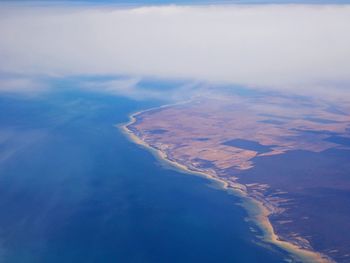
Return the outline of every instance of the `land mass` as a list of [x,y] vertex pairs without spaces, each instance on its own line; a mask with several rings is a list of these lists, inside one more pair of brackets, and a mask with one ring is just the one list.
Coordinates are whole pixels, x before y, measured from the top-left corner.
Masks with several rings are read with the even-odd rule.
[[264,239],[281,247],[295,255],[294,259],[309,262],[330,262],[334,260],[341,262],[350,262],[350,235],[343,235],[350,232],[350,210],[348,205],[350,201],[350,129],[349,104],[333,106],[328,103],[304,98],[286,97],[276,95],[249,97],[231,95],[212,98],[198,98],[189,102],[152,109],[134,114],[130,122],[124,126],[124,130],[137,142],[157,151],[162,158],[183,169],[203,175],[222,182],[224,187],[235,191],[259,208],[259,213],[250,213],[257,223],[264,231]]

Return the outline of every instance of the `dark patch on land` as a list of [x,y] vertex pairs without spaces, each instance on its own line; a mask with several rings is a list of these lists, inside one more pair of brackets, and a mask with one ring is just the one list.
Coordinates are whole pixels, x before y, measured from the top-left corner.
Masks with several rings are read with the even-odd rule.
[[331,113],[339,115],[347,116],[348,114],[339,109],[335,106],[330,106],[324,111]]
[[311,143],[318,143],[320,139],[319,138],[318,136],[315,136],[315,134],[309,133],[305,132],[307,133],[301,133],[297,135],[289,136],[280,136],[280,138],[286,142],[291,142],[298,141],[303,141]]
[[262,120],[258,122],[270,124],[279,125],[285,124],[285,122],[278,120],[270,119],[266,119],[268,120]]
[[[263,156],[254,158],[255,165],[252,169],[241,172],[239,176],[239,182],[246,184],[252,183],[267,184],[270,186],[269,191],[263,194],[267,195],[275,191],[280,190],[287,193],[279,196],[292,200],[279,205],[286,210],[281,214],[274,214],[271,219],[277,233],[283,237],[288,237],[288,233],[298,233],[303,237],[307,237],[311,244],[315,249],[331,256],[337,261],[341,262],[348,262],[349,258],[346,260],[346,256],[349,252],[350,242],[350,236],[343,233],[350,233],[350,161],[350,150],[331,149],[318,153],[300,150],[296,151],[291,151],[284,154],[271,156]],[[278,221],[289,221],[290,219],[294,223],[279,224]],[[331,249],[336,249],[339,251],[330,253]]]
[[[345,146],[350,146],[350,137],[336,136],[332,136],[330,137],[325,139],[326,141],[338,144]],[[349,160],[350,162],[350,159]]]
[[321,135],[325,135],[330,136],[337,135],[338,133],[326,130],[310,130],[294,128],[289,130],[296,131],[301,133],[310,134]]
[[166,129],[154,129],[152,130],[148,130],[147,132],[151,134],[163,134],[169,131],[165,130]]
[[317,123],[326,124],[330,124],[339,123],[339,121],[332,120],[328,119],[319,118],[315,117],[304,117],[306,118],[302,118],[305,120]]
[[206,138],[202,137],[203,138],[195,138],[192,140],[199,141],[208,141],[209,139],[210,138]]
[[272,146],[266,146],[259,143],[255,141],[248,140],[242,139],[232,139],[221,144],[231,146],[247,150],[256,151],[254,152],[263,153],[269,152],[272,150],[271,147]]
[[257,115],[271,118],[274,118],[288,120],[293,120],[296,118],[279,115],[271,114],[259,114]]

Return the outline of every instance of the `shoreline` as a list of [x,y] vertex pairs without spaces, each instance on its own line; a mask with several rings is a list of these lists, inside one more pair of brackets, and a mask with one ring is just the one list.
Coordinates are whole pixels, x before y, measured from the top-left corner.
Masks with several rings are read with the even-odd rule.
[[269,219],[269,217],[273,212],[268,208],[267,201],[265,204],[264,200],[260,200],[249,195],[245,189],[245,185],[230,181],[228,182],[219,177],[214,174],[189,167],[169,158],[166,152],[160,150],[148,144],[139,137],[131,130],[127,127],[137,122],[137,116],[149,111],[185,103],[189,101],[180,103],[165,105],[133,113],[129,115],[129,121],[117,126],[128,139],[132,142],[139,145],[149,151],[161,162],[181,172],[203,177],[219,185],[221,189],[233,194],[242,200],[242,206],[246,211],[248,215],[248,219],[261,230],[262,236],[256,236],[264,242],[274,245],[288,253],[292,260],[307,262],[317,262],[324,263],[335,262],[325,255],[315,251],[300,247],[294,243],[282,240],[280,238],[275,232],[272,224]]

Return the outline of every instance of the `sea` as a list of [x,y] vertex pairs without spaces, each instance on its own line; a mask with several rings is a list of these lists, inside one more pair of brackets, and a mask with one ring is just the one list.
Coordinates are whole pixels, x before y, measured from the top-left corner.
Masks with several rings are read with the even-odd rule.
[[75,88],[71,82],[60,80],[55,89],[37,94],[22,94],[0,93],[0,263],[67,263],[71,262],[112,263],[231,262],[264,263],[283,262],[286,258],[286,253],[274,246],[264,243],[259,237],[260,231],[247,217],[247,213],[240,198],[221,189],[213,181],[186,173],[167,166],[145,149],[129,140],[117,126],[127,122],[130,114],[137,111],[162,105],[163,100],[148,98],[131,98]]

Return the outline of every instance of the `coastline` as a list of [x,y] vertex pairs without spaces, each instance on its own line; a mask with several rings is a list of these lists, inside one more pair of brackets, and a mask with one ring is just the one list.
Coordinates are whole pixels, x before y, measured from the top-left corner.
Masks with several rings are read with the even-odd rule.
[[[208,172],[192,168],[171,159],[165,152],[153,147],[144,141],[139,137],[128,127],[137,121],[137,116],[149,111],[176,105],[178,104],[170,104],[133,113],[129,115],[129,121],[123,124],[116,125],[129,140],[143,147],[152,153],[158,160],[175,169],[186,173],[203,177],[217,183],[221,189],[239,197],[242,201],[242,205],[247,212],[249,221],[253,222],[262,232],[262,236],[258,237],[264,242],[272,244],[280,248],[289,254],[292,260],[306,262],[318,262],[322,263],[335,262],[325,255],[315,251],[301,247],[291,242],[281,240],[279,236],[274,231],[273,226],[269,219],[269,215],[273,213],[269,207],[267,201],[261,200],[249,195],[245,189],[244,185],[237,183],[228,182],[217,176]],[[187,102],[177,103],[179,104],[183,104]]]

